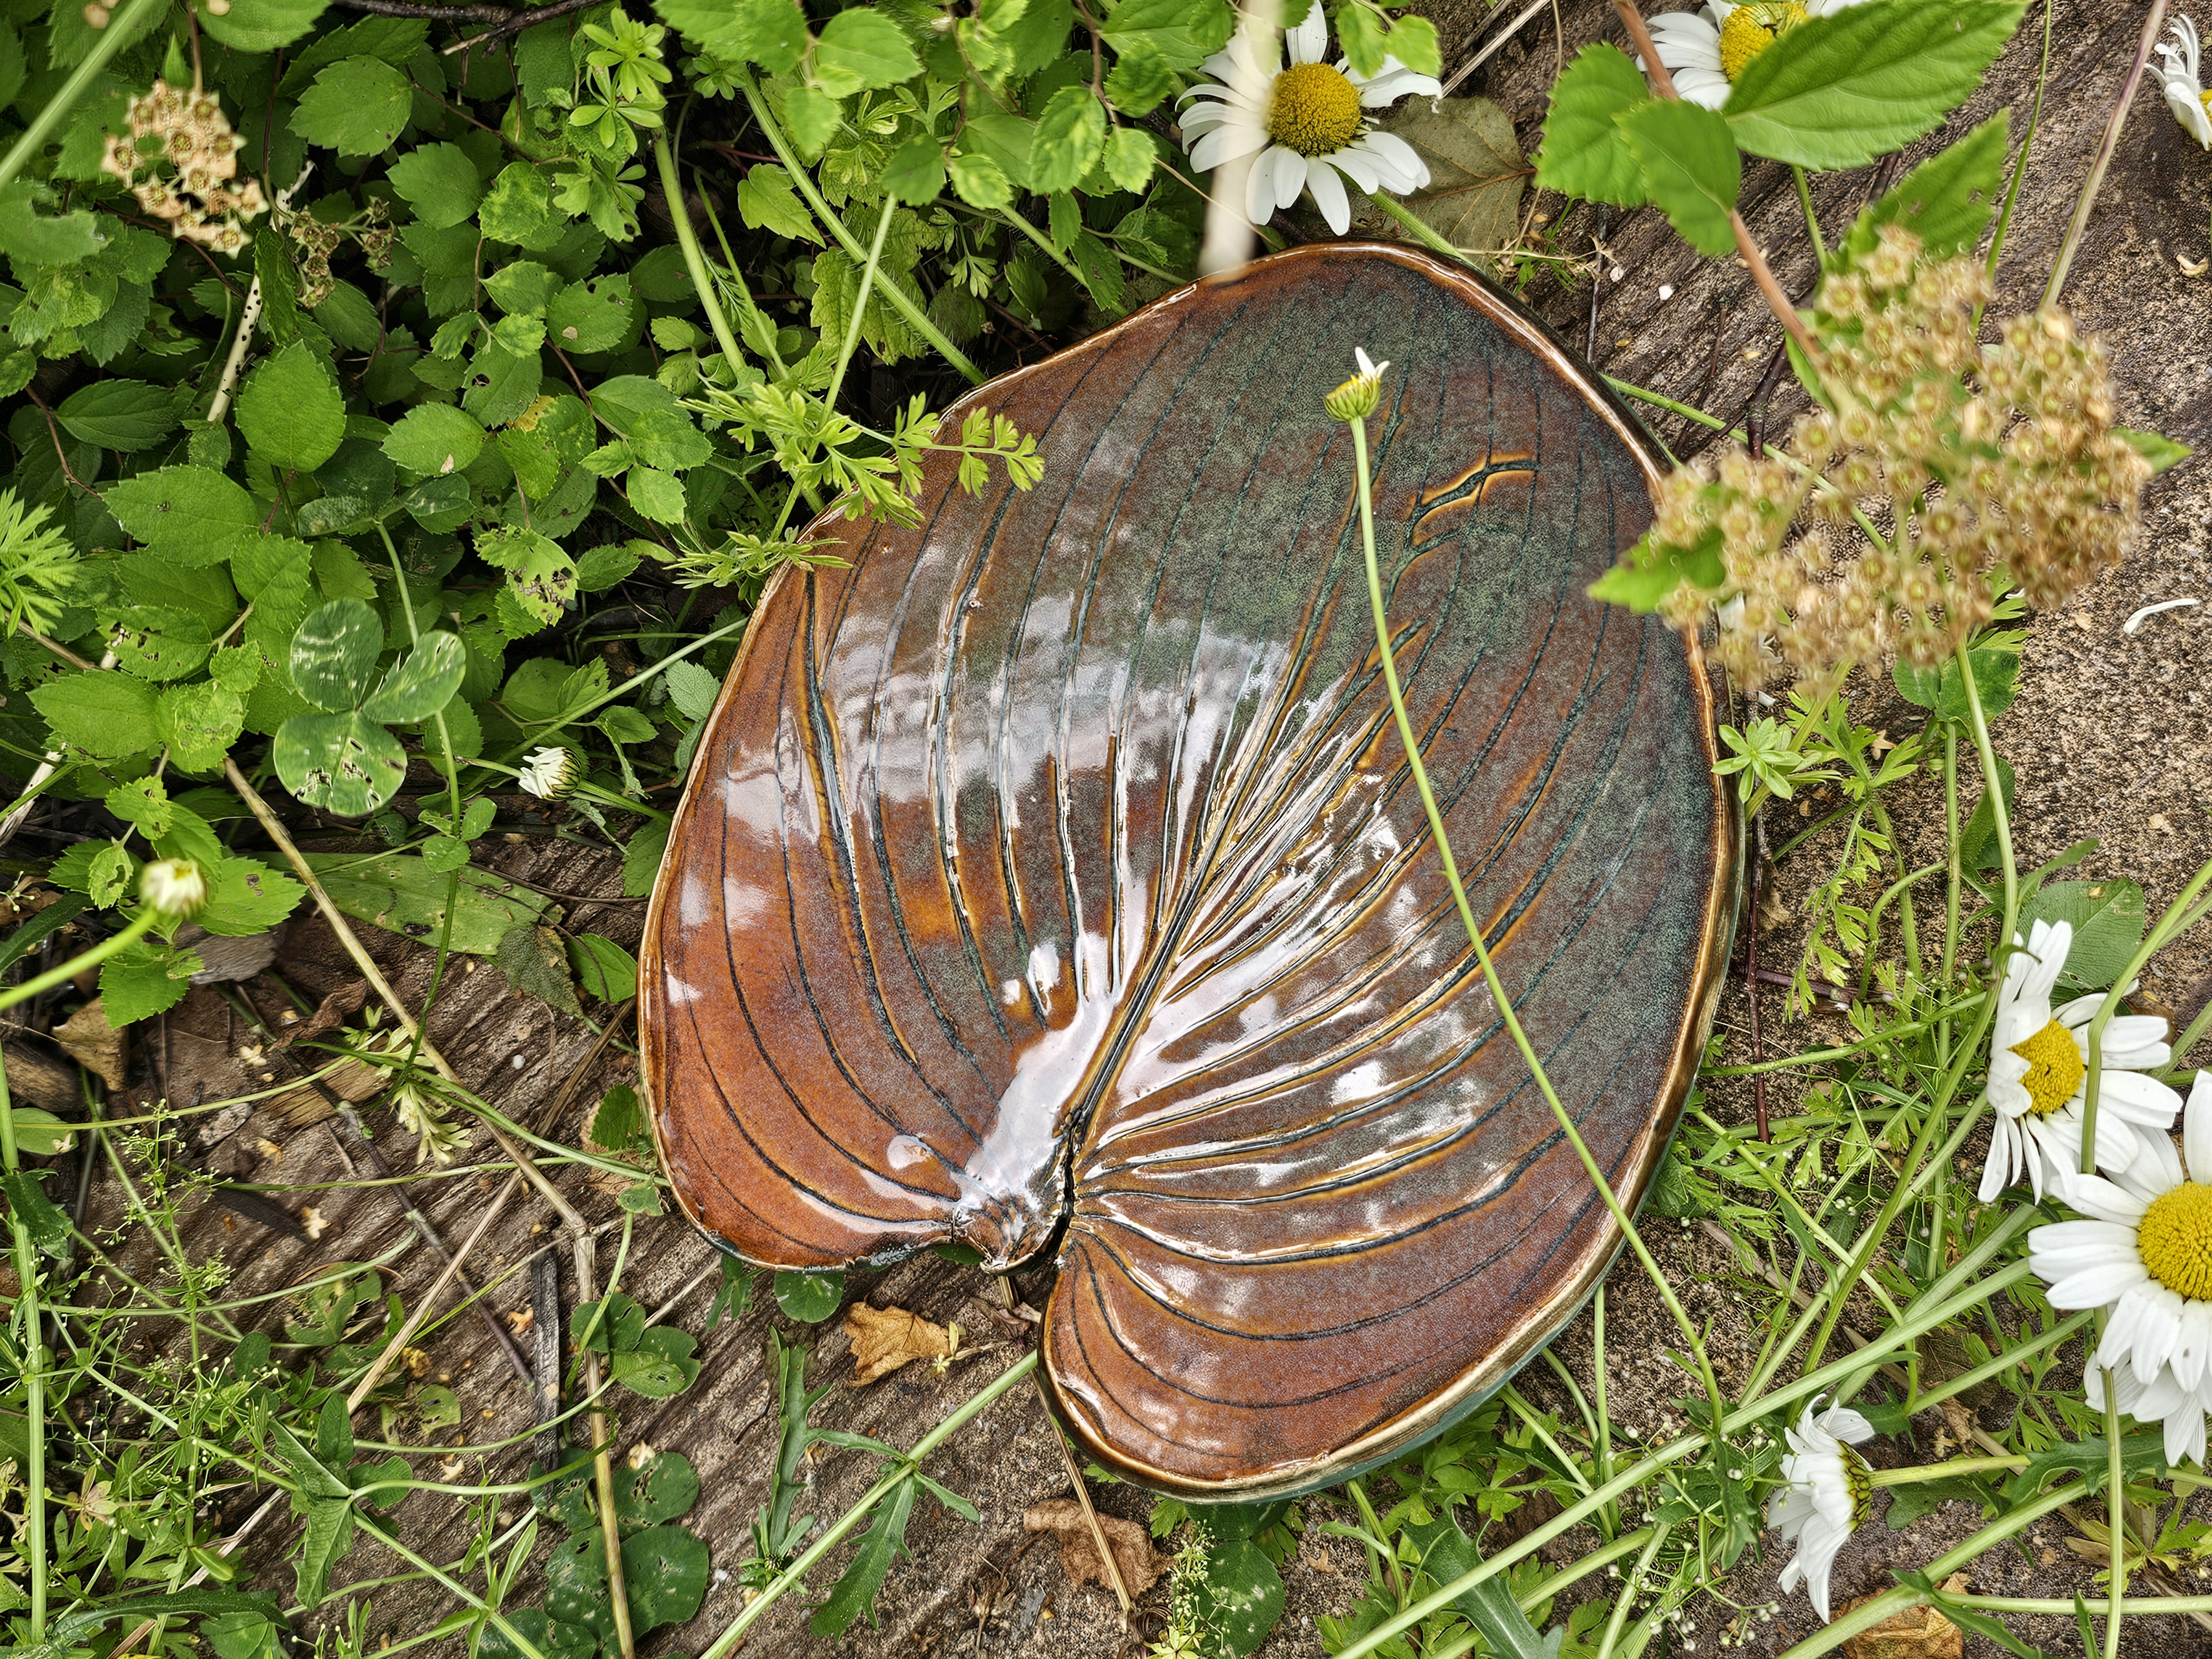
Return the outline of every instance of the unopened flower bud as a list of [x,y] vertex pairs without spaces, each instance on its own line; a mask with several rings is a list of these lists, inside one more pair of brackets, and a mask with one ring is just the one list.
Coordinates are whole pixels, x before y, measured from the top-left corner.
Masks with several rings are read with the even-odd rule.
[[556,800],[571,793],[577,781],[577,765],[572,751],[562,747],[549,745],[535,750],[526,757],[519,775],[520,787],[526,793],[546,800]]
[[1364,348],[1355,349],[1359,372],[1328,395],[1324,401],[1327,411],[1333,419],[1347,423],[1364,419],[1373,413],[1379,405],[1379,384],[1382,374],[1390,366],[1387,361],[1378,366],[1370,361]]
[[207,883],[198,865],[188,860],[167,859],[149,862],[141,872],[140,899],[165,917],[188,917],[200,909],[207,900]]

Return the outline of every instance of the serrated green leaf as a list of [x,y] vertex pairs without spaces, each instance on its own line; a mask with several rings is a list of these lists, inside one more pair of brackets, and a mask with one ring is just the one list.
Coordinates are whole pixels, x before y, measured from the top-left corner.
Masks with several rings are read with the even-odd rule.
[[578,983],[585,994],[611,1004],[629,1001],[637,994],[638,965],[635,957],[622,946],[599,934],[586,933],[576,935],[568,942],[568,952]]
[[200,13],[199,23],[212,38],[243,53],[266,53],[290,45],[307,34],[326,9],[330,0],[233,0],[220,15],[211,9]]
[[349,155],[371,155],[390,148],[404,125],[411,108],[412,89],[405,74],[378,58],[356,55],[325,67],[301,99],[291,118],[292,129],[309,142]]
[[881,176],[884,188],[898,201],[918,208],[933,202],[945,187],[945,172],[942,145],[929,137],[917,137],[908,141],[892,154]]
[[1223,0],[1122,0],[1107,15],[1100,33],[1121,52],[1134,46],[1152,52],[1170,70],[1182,71],[1195,69],[1204,58],[1225,46],[1235,27],[1235,15]]
[[397,159],[388,172],[394,190],[410,206],[419,222],[434,228],[458,226],[473,216],[482,196],[483,186],[475,164],[458,145],[444,143],[416,146]]
[[630,506],[642,516],[657,523],[680,524],[686,515],[687,505],[683,482],[674,475],[654,468],[640,466],[630,469],[625,483]]
[[478,207],[477,218],[483,235],[489,240],[514,244],[534,252],[550,251],[564,234],[568,220],[553,204],[550,186],[543,170],[526,162],[512,162],[500,172]]
[[216,680],[167,687],[156,701],[153,714],[155,734],[176,766],[188,772],[216,769],[243,730],[245,711],[241,691]]
[[1013,199],[1013,189],[1004,170],[989,156],[977,153],[957,153],[951,157],[946,167],[954,190],[968,204],[990,212],[1008,206]]
[[101,965],[99,980],[100,996],[108,1024],[118,1029],[172,1008],[189,994],[191,976],[204,965],[197,953],[142,939],[117,951]]
[[393,424],[382,441],[383,453],[399,466],[414,474],[427,477],[441,476],[471,467],[481,451],[487,435],[482,425],[465,411],[451,404],[425,403],[410,409]]
[[1583,47],[1553,86],[1534,175],[1537,185],[1571,196],[1626,207],[1640,206],[1650,199],[1641,167],[1618,124],[1621,115],[1653,100],[1644,78],[1628,55],[1610,44],[1599,43]]
[[118,757],[149,752],[159,744],[154,726],[155,693],[144,683],[120,672],[92,670],[61,675],[32,690],[30,699],[58,738],[95,757]]
[[908,1553],[904,1533],[915,1502],[915,1483],[911,1477],[901,1480],[888,1497],[881,1500],[869,1528],[849,1564],[811,1617],[809,1628],[817,1638],[839,1637],[865,1613],[874,1626],[873,1601],[897,1555]]
[[791,0],[653,0],[660,17],[688,39],[708,45],[722,57],[757,63],[774,73],[785,73],[797,67],[806,48],[808,35],[805,15]]
[[229,556],[258,534],[261,513],[251,495],[224,475],[205,466],[174,465],[137,475],[107,489],[103,498],[108,510],[131,535],[158,550],[164,557],[187,565],[207,565]]
[[1055,92],[1039,118],[1030,161],[1030,183],[1040,193],[1073,190],[1097,161],[1103,146],[1107,125],[1104,108],[1086,86],[1071,86]]
[[[338,908],[347,916],[412,938],[434,940],[444,931],[449,873],[432,870],[415,854],[388,854],[366,858],[360,855],[308,853],[305,858]],[[495,956],[505,934],[517,926],[535,921],[547,902],[483,870],[467,866],[461,870],[450,937],[451,950],[477,956]]]
[[817,84],[831,96],[841,98],[860,91],[889,87],[910,79],[920,72],[921,65],[908,39],[886,14],[866,6],[855,6],[838,13],[823,27],[816,44],[813,69]]
[[1978,243],[2001,193],[2008,149],[2008,114],[2002,111],[1963,139],[1918,165],[1890,191],[1864,209],[1837,250],[1843,265],[1863,259],[1877,248],[1881,227],[1893,223],[1921,237],[1924,256],[1936,260],[1972,251]]
[[617,347],[628,334],[634,309],[630,276],[626,272],[614,272],[564,287],[549,306],[546,315],[547,334],[556,349],[568,354],[604,352]]
[[56,418],[66,431],[82,441],[125,453],[151,447],[179,425],[171,392],[137,380],[97,380],[75,392],[55,409]]
[[[1715,257],[1732,251],[1735,246],[1731,217],[1741,185],[1741,159],[1726,123],[1715,112],[1686,100],[1655,100],[1638,106],[1619,118],[1619,124],[1640,167],[1651,199],[1666,212],[1678,233],[1700,252]],[[1869,3],[1888,3],[1890,0],[1869,0]]]
[[821,246],[823,239],[809,210],[799,198],[788,171],[777,164],[754,164],[738,185],[737,196],[739,216],[750,228],[758,229]]
[[1814,168],[1862,167],[1925,134],[1971,94],[2020,21],[2026,0],[1955,0],[1940,6],[1917,0],[1864,0],[1785,30],[1743,68],[1722,112],[1738,145],[1754,154]]
[[253,451],[275,467],[311,471],[331,459],[346,434],[343,399],[329,370],[305,343],[295,343],[266,359],[250,374],[237,399],[236,416],[239,428]]

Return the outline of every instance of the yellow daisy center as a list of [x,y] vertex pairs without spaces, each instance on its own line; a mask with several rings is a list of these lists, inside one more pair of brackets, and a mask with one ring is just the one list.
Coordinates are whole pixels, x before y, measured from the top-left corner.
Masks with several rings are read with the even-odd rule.
[[2212,1300],[2212,1185],[2191,1181],[2175,1188],[2151,1202],[2138,1228],[2137,1246],[2144,1267],[2159,1283],[2186,1299]]
[[1349,78],[1331,65],[1316,63],[1291,66],[1277,76],[1267,126],[1271,138],[1302,155],[1310,157],[1329,155],[1344,149],[1358,134],[1361,120],[1360,94]]
[[1807,8],[1796,0],[1751,0],[1731,11],[1720,30],[1720,52],[1723,71],[1732,83],[1752,61],[1781,33],[1808,20]]
[[2029,1037],[2012,1046],[2008,1051],[2028,1062],[2030,1070],[2021,1081],[2031,1098],[2030,1111],[2039,1117],[2048,1117],[2065,1105],[2081,1086],[2086,1076],[2086,1067],[2071,1032],[2054,1018]]

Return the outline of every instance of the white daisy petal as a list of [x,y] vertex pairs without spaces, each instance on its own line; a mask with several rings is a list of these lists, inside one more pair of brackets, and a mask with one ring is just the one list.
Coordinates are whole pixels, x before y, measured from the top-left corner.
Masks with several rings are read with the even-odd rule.
[[1307,158],[1285,147],[1279,146],[1269,153],[1273,161],[1273,179],[1276,207],[1286,210],[1295,204],[1305,188],[1309,168]]
[[1207,132],[1194,143],[1190,153],[1193,165],[1202,171],[1210,171],[1229,160],[1251,154],[1264,148],[1268,142],[1266,131],[1232,123]]
[[1328,38],[1327,20],[1321,0],[1312,0],[1303,22],[1287,32],[1286,40],[1291,61],[1294,65],[1322,62],[1325,58]]
[[1273,171],[1276,156],[1285,153],[1280,145],[1271,145],[1260,155],[1252,164],[1246,180],[1246,211],[1249,221],[1256,225],[1267,222],[1275,210]]
[[1348,199],[1338,172],[1328,159],[1316,158],[1309,167],[1305,183],[1331,232],[1342,236],[1348,229],[1351,217]]
[[1724,74],[1717,70],[1692,65],[1675,71],[1673,76],[1677,91],[1685,100],[1717,111],[1727,103],[1730,85]]
[[2184,1109],[2183,1139],[2186,1166],[2192,1178],[2212,1184],[2212,1073],[2199,1069]]
[[2062,1278],[2049,1287],[2048,1296],[2052,1306],[2072,1310],[2109,1306],[2130,1289],[2148,1281],[2148,1273],[2137,1263],[2132,1268],[2116,1265],[2087,1269]]
[[1407,141],[1393,133],[1376,131],[1365,136],[1365,148],[1383,163],[1394,168],[1401,177],[1412,181],[1401,188],[1416,190],[1430,181],[1429,169],[1419,155]]

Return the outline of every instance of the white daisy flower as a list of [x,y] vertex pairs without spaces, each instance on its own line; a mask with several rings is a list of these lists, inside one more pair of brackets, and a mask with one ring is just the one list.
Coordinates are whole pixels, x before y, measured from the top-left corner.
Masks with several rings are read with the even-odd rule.
[[195,863],[188,860],[167,859],[148,862],[141,872],[140,896],[143,902],[164,916],[190,916],[204,905],[208,890],[206,878]]
[[2205,1462],[2207,1409],[2212,1409],[2212,1074],[2200,1070],[2187,1103],[2183,1134],[2185,1162],[2166,1138],[2114,1178],[2077,1176],[2066,1200],[2090,1218],[2042,1225],[2029,1234],[2030,1264],[2048,1282],[2051,1304],[2066,1310],[2104,1307],[2109,1316],[2087,1381],[2089,1404],[2104,1407],[2102,1370],[2114,1370],[2118,1407],[2140,1421],[2162,1421],[2166,1462]]
[[[2018,937],[1998,993],[1987,1093],[1995,1111],[1990,1151],[1978,1195],[1984,1203],[2025,1177],[2039,1202],[2047,1186],[2062,1197],[2081,1169],[2082,1120],[2087,1076],[2087,1029],[2104,998],[2100,992],[2052,1007],[2051,992],[2064,966],[2073,936],[2070,924],[2035,922],[2023,947]],[[2108,1021],[2101,1045],[2097,1165],[2107,1172],[2124,1171],[2144,1150],[2167,1146],[2166,1135],[2182,1103],[2178,1093],[2144,1073],[2170,1063],[2166,1023],[2156,1017],[2119,1015]]]
[[1662,63],[1670,72],[1681,98],[1717,111],[1725,104],[1732,84],[1747,64],[1780,33],[1799,23],[1860,3],[1860,0],[1710,0],[1698,11],[1667,14],[1650,19],[1647,24]]
[[2161,42],[2157,49],[2163,60],[2160,73],[2166,101],[2180,125],[2203,148],[2212,150],[2212,93],[2201,85],[2199,39],[2191,18],[2181,15],[2172,24],[2178,43]]
[[1343,235],[1351,222],[1345,179],[1365,192],[1407,193],[1429,182],[1427,166],[1405,139],[1372,129],[1365,115],[1410,94],[1440,95],[1439,82],[1387,57],[1378,76],[1361,77],[1340,58],[1334,66],[1325,61],[1328,32],[1322,6],[1316,0],[1304,22],[1287,33],[1290,67],[1267,61],[1242,32],[1200,67],[1213,78],[1182,94],[1179,118],[1194,167],[1209,172],[1224,161],[1259,152],[1251,165],[1246,191],[1247,217],[1260,224],[1308,191],[1334,233]]
[[570,792],[576,780],[577,766],[572,751],[553,744],[538,748],[526,757],[518,776],[519,787],[526,793],[547,800],[558,799]]
[[1829,1619],[1829,1574],[1834,1559],[1854,1529],[1867,1519],[1872,1488],[1869,1468],[1851,1445],[1867,1441],[1875,1432],[1870,1422],[1855,1410],[1835,1405],[1816,1417],[1817,1400],[1807,1406],[1796,1425],[1785,1432],[1790,1451],[1780,1469],[1789,1485],[1770,1499],[1767,1520],[1796,1551],[1777,1580],[1781,1591],[1789,1595],[1802,1582],[1824,1622]]

